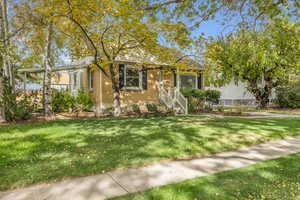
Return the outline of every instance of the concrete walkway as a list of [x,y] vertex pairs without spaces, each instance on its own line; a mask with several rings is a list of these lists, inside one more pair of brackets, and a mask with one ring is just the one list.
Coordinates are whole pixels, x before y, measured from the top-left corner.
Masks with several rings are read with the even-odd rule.
[[42,184],[12,191],[8,191],[0,193],[0,200],[89,200],[100,200],[110,197],[119,196],[134,192],[141,191],[154,187],[182,181],[211,174],[216,172],[238,168],[253,164],[262,161],[277,158],[289,154],[300,152],[300,135],[283,140],[275,141],[231,151],[220,153],[207,157],[188,160],[181,160],[169,162],[156,163],[145,167],[116,170],[102,174],[93,176],[78,178],[51,184]]

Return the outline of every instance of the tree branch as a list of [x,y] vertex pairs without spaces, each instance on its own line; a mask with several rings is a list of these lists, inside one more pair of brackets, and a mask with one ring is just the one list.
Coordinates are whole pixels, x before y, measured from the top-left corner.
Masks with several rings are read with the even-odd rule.
[[110,61],[111,57],[106,50],[104,42],[104,36],[105,34],[109,29],[111,27],[107,26],[104,30],[101,35],[101,41],[100,39],[101,45],[103,52]]
[[155,4],[148,7],[146,7],[138,9],[139,10],[154,10],[166,5],[175,4],[182,3],[187,0],[170,0],[168,1],[167,1]]
[[96,46],[93,41],[90,37],[85,29],[77,20],[73,18],[72,13],[72,6],[69,0],[66,0],[69,6],[69,8],[71,16],[66,16],[67,18],[79,27],[81,31],[89,42],[92,47],[93,48],[95,52],[94,57],[94,63],[107,77],[108,75],[104,68],[99,65],[97,61],[99,57],[99,53]]

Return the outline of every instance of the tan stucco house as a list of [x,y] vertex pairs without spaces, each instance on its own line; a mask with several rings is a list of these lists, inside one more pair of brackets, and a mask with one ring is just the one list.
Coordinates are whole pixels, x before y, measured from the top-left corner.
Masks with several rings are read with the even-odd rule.
[[[117,59],[114,64],[118,66],[118,75],[119,85],[121,89],[121,105],[124,106],[132,104],[159,103],[165,104],[168,108],[180,110],[183,112],[187,113],[187,101],[180,92],[180,89],[185,88],[193,88],[204,89],[203,70],[200,65],[195,65],[184,72],[178,70],[173,66],[166,64],[157,62],[148,58],[146,62],[144,57],[143,60],[131,56]],[[95,101],[95,111],[100,113],[113,104],[113,91],[111,81],[109,75],[107,76],[99,69],[91,69],[88,67],[93,58],[88,57],[79,61],[80,65],[85,62],[86,67],[81,69],[74,70],[69,72],[70,76],[70,83],[71,93],[76,94],[79,88],[83,88],[90,91]]]

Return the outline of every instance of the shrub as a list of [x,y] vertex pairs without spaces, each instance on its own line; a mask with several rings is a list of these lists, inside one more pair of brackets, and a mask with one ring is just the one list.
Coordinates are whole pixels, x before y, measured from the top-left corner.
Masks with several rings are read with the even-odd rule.
[[221,92],[216,90],[206,90],[205,93],[205,97],[208,102],[213,103],[218,103],[221,96]]
[[289,84],[286,86],[281,87],[276,90],[276,95],[277,95],[274,101],[274,103],[278,105],[282,108],[300,108],[300,81],[296,82],[294,82]]
[[35,100],[35,95],[29,95],[25,94],[19,97],[18,96],[17,104],[15,107],[15,111],[16,115],[15,116],[15,120],[21,120],[19,119],[25,120],[29,119],[34,111],[35,109],[35,105],[34,98]]
[[221,112],[224,112],[225,109],[224,106],[216,106],[214,107],[217,111]]
[[69,110],[74,108],[75,102],[76,100],[74,96],[73,96],[69,93],[65,91],[61,91],[53,90],[52,95],[52,108],[54,112],[64,112],[69,111]]
[[81,89],[80,88],[76,97],[75,103],[75,107],[76,111],[82,112],[83,111],[91,111],[92,108],[94,104],[94,102],[90,94],[82,88]]
[[[189,106],[189,112],[193,113],[198,112],[205,110],[204,106],[205,102],[209,102],[208,103],[209,108],[213,103],[218,103],[218,102],[220,98],[221,94],[219,91],[215,90],[205,90],[207,91],[196,89],[184,89],[180,92],[187,98],[189,103],[188,108]],[[212,110],[212,108],[208,109],[211,110]]]
[[52,108],[54,112],[65,112],[71,110],[77,112],[87,111],[91,111],[92,107],[94,104],[94,102],[90,94],[83,89],[79,89],[77,96],[73,96],[69,93],[65,91],[61,91],[53,90],[52,95]]
[[146,106],[149,112],[152,112],[157,113],[158,112],[158,108],[156,104],[152,103],[150,104],[146,104]]
[[182,96],[189,97],[193,97],[203,99],[205,98],[205,91],[197,89],[184,89],[180,92],[184,95]]
[[133,112],[139,114],[141,114],[141,112],[140,108],[138,104],[132,104],[131,107]]
[[209,112],[213,111],[213,108],[211,106],[207,105],[205,105],[204,110],[204,112]]
[[18,92],[13,91],[11,86],[7,84],[4,84],[3,96],[1,97],[0,102],[0,106],[2,106],[5,108],[4,113],[5,111],[5,116],[7,121],[11,121],[24,120],[29,119],[31,115],[35,108],[35,103],[34,101],[35,97],[34,95],[26,94],[22,94]]

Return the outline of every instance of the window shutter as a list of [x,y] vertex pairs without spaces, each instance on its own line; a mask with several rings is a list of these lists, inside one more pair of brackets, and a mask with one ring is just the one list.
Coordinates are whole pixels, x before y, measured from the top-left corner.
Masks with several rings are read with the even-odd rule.
[[174,77],[173,79],[174,81],[174,87],[177,87],[177,75],[174,71],[174,75],[173,73]]
[[125,83],[125,65],[123,64],[119,64],[119,88],[122,89],[124,87]]
[[203,85],[201,84],[203,83],[202,81],[203,77],[202,74],[198,74],[197,81],[198,89],[203,89]]
[[143,90],[147,90],[147,80],[148,82],[147,77],[147,70],[143,70],[142,73],[142,86]]

